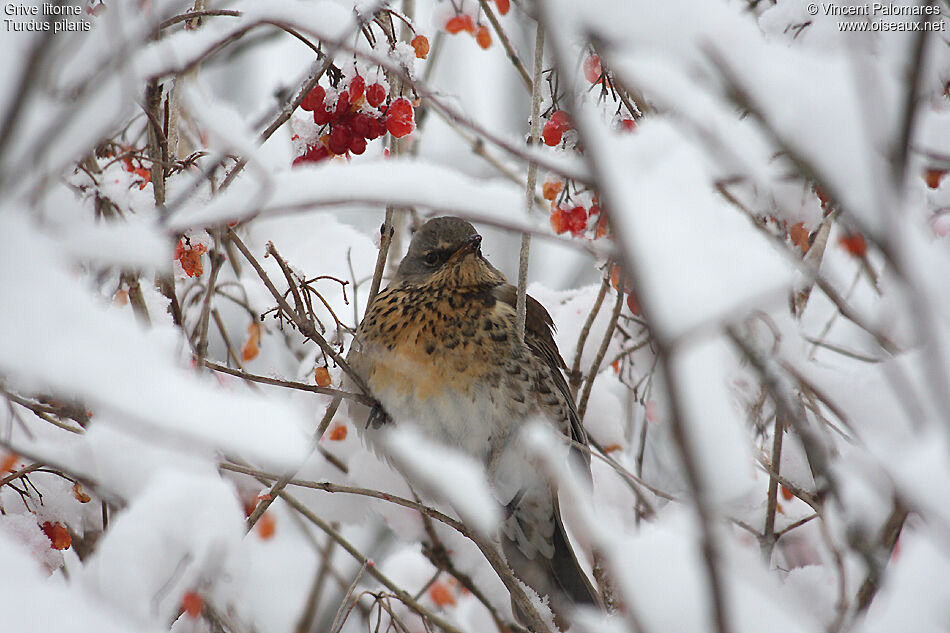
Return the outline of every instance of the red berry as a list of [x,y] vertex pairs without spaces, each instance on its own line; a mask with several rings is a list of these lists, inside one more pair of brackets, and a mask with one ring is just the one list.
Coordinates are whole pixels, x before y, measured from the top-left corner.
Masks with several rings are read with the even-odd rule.
[[400,138],[412,132],[415,126],[413,119],[413,109],[411,104],[408,99],[401,97],[392,102],[386,114],[386,128],[395,138]]
[[542,132],[542,138],[545,144],[552,147],[557,145],[562,141],[563,132],[561,128],[551,120],[550,120],[545,123]]
[[355,136],[350,139],[349,149],[352,154],[359,155],[363,154],[365,151],[367,146],[365,138]]
[[295,167],[302,164],[319,162],[329,157],[329,152],[326,147],[321,144],[316,145],[318,146],[308,147],[305,153],[294,160],[292,164]]
[[365,92],[367,101],[371,107],[377,107],[386,99],[386,90],[380,83],[375,83],[366,88]]
[[576,206],[567,213],[567,227],[575,237],[579,236],[587,227],[587,213],[585,208],[581,206]]
[[354,104],[364,93],[365,85],[365,81],[362,76],[358,75],[351,80],[348,88],[349,96],[349,101]]
[[387,118],[408,119],[412,120],[413,114],[413,110],[411,102],[407,98],[401,97],[395,100],[394,100],[387,111]]
[[364,138],[368,138],[372,133],[372,118],[364,113],[357,113],[353,118],[350,125],[354,135]]
[[339,94],[334,113],[334,115],[337,119],[349,112],[350,102],[349,92],[344,91]]
[[320,105],[316,107],[313,111],[313,119],[315,123],[320,126],[326,125],[330,120],[330,114],[327,110],[324,104],[321,103]]
[[506,15],[510,8],[510,0],[496,0],[497,9],[500,15]]
[[319,162],[325,159],[329,158],[330,154],[328,149],[322,144],[319,144],[308,149],[304,156],[308,162]]
[[386,125],[387,125],[387,129],[393,137],[398,138],[404,137],[412,132],[414,128],[413,122],[393,119],[388,119]]
[[333,154],[340,155],[344,154],[349,148],[351,137],[351,131],[344,125],[340,124],[335,126],[329,135],[328,144],[328,148]]
[[587,57],[583,65],[584,74],[586,79],[593,84],[601,82],[603,72],[601,62],[599,55],[594,54]]
[[492,42],[491,35],[487,27],[483,25],[478,27],[475,37],[478,44],[482,49],[486,49],[490,48]]
[[300,106],[304,111],[314,111],[319,108],[323,108],[324,101],[326,94],[325,89],[317,84],[303,100]]
[[373,140],[382,136],[387,133],[387,127],[385,118],[381,117],[379,118],[371,118],[371,134],[366,137],[369,140]]
[[570,117],[566,111],[558,110],[553,113],[550,118],[550,122],[558,126],[562,132],[573,128],[573,126]]
[[632,119],[625,119],[620,122],[620,127],[621,131],[628,132],[634,132],[637,128],[637,123]]

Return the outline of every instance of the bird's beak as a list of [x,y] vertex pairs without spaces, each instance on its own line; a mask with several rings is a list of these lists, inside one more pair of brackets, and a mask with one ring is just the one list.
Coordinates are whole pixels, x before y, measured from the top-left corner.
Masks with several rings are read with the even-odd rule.
[[479,252],[482,236],[475,234],[465,240],[450,258],[450,261],[458,261],[470,254]]

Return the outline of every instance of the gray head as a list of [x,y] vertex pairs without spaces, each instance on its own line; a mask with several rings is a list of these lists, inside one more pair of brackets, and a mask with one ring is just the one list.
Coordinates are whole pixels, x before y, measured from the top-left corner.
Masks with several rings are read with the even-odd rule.
[[469,222],[453,217],[446,216],[430,219],[413,236],[408,252],[399,265],[393,283],[408,281],[418,283],[434,278],[445,278],[454,273],[452,277],[460,281],[477,281],[481,279],[487,283],[495,284],[504,282],[504,277],[485,260],[481,253],[480,245],[482,238]]

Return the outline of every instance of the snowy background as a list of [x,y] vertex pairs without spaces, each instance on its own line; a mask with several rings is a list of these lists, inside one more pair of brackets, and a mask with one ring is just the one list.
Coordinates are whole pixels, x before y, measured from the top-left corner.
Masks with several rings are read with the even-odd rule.
[[299,633],[376,630],[473,632],[518,630],[491,546],[495,514],[477,470],[410,434],[394,438],[392,449],[435,494],[420,503],[404,479],[363,445],[347,405],[367,396],[343,392],[343,358],[369,298],[405,252],[413,229],[433,215],[458,215],[477,223],[486,256],[515,283],[523,234],[531,236],[527,291],[549,309],[594,454],[593,496],[563,474],[547,435],[534,442],[550,476],[560,478],[562,507],[577,549],[598,566],[611,613],[577,613],[572,631],[923,632],[950,630],[950,177],[949,4],[710,0],[481,0],[327,1],[89,0],[65,18],[36,3],[5,5],[0,68],[0,543],[0,618],[6,631]]

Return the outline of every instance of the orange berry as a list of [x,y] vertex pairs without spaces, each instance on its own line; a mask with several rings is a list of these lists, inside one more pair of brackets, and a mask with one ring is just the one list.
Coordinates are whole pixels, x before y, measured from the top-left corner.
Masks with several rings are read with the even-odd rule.
[[316,384],[321,387],[329,387],[332,381],[328,369],[325,367],[317,367],[314,372],[315,380]]
[[486,26],[482,25],[478,27],[475,37],[478,44],[482,49],[487,49],[491,46],[492,40],[489,30]]
[[627,295],[626,303],[632,314],[639,316],[641,315],[641,308],[636,294],[632,292]]
[[459,15],[456,15],[449,19],[445,28],[448,33],[452,34],[456,34],[462,31],[466,31],[470,33],[474,33],[475,29],[473,17],[464,13]]
[[80,483],[76,482],[72,488],[74,496],[79,503],[88,503],[91,501],[91,497],[83,491],[83,489]]
[[242,348],[242,361],[248,361],[253,360],[258,355],[261,332],[260,324],[256,321],[252,321],[248,327],[248,331],[249,337]]
[[207,251],[207,247],[203,243],[193,247],[189,242],[186,246],[184,238],[179,240],[175,250],[174,258],[180,261],[183,271],[190,277],[195,277],[203,275],[203,267],[201,259],[201,255]]
[[184,595],[182,599],[181,609],[190,617],[194,619],[199,617],[204,607],[204,601],[201,595],[196,592],[189,590]]
[[793,499],[793,493],[787,489],[784,485],[780,485],[781,494],[783,499],[787,501]]
[[804,222],[798,222],[788,229],[788,233],[790,239],[794,245],[798,246],[802,253],[807,253],[810,247],[810,233],[804,226]]
[[420,34],[415,36],[411,41],[411,45],[415,51],[416,57],[420,59],[426,59],[430,50],[430,45],[428,40],[425,36]]
[[543,185],[543,198],[547,200],[554,200],[559,193],[563,190],[564,185],[563,181],[546,181]]
[[839,243],[851,254],[857,257],[862,257],[866,255],[867,249],[867,245],[865,239],[860,233],[849,233],[839,238]]
[[561,208],[556,208],[552,213],[550,219],[551,226],[556,234],[561,234],[568,230],[567,219]]
[[440,607],[451,606],[455,606],[457,603],[455,597],[447,586],[442,582],[435,582],[430,587],[428,591],[430,597],[436,605]]
[[0,474],[13,471],[16,465],[19,460],[19,456],[15,453],[10,453],[4,457],[2,461],[0,461]]
[[345,424],[333,428],[328,437],[332,441],[341,441],[346,439],[347,435],[347,428]]
[[927,185],[930,189],[935,189],[939,188],[942,179],[947,170],[944,169],[928,168],[925,172],[924,178]]
[[505,15],[509,12],[510,8],[510,0],[496,0],[496,4],[498,11],[499,15]]
[[62,524],[58,523],[45,522],[41,525],[41,529],[50,541],[52,549],[61,550],[68,549],[71,545],[71,537],[67,529]]
[[256,524],[257,533],[260,538],[264,540],[268,540],[274,536],[276,529],[276,522],[273,516],[270,512],[264,512],[259,518]]

